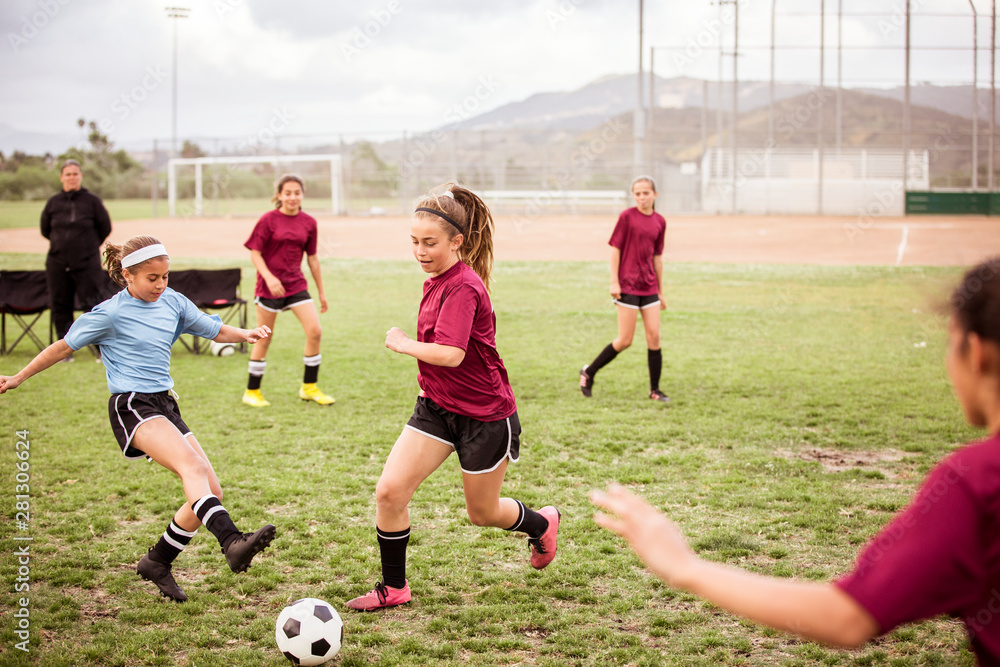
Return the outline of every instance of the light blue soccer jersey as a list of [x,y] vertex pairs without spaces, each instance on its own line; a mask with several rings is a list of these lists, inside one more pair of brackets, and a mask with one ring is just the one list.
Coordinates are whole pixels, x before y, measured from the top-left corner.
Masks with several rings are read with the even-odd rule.
[[100,345],[110,393],[138,392],[153,393],[168,390],[173,387],[170,369],[171,348],[181,334],[191,334],[210,339],[217,337],[222,327],[221,318],[203,313],[186,297],[168,287],[156,302],[148,302],[133,297],[124,289],[75,321],[65,336],[66,343],[75,351],[87,345]]

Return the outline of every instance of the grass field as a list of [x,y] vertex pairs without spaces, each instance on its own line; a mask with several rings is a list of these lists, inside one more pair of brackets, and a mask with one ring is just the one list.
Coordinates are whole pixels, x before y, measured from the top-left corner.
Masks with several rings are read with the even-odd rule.
[[[674,264],[666,266],[670,308],[663,318],[664,388],[674,399],[668,406],[648,402],[643,336],[598,376],[593,400],[579,396],[576,371],[614,337],[615,316],[606,296],[606,263],[498,263],[494,293],[501,353],[511,376],[523,427],[522,460],[509,469],[505,492],[535,507],[554,502],[564,514],[558,557],[544,572],[530,569],[526,541],[500,530],[474,528],[465,517],[457,463],[452,457],[414,497],[408,575],[416,599],[409,606],[364,616],[346,612],[343,602],[369,589],[380,574],[374,532],[374,486],[387,453],[411,411],[417,389],[415,361],[383,349],[384,332],[393,324],[413,334],[423,274],[411,263],[327,259],[322,263],[332,309],[325,316],[321,386],[339,399],[330,409],[298,401],[303,334],[291,315],[280,316],[263,389],[273,406],[256,412],[238,402],[246,376],[246,355],[215,359],[175,349],[172,372],[184,415],[215,464],[236,524],[248,530],[273,521],[279,537],[246,575],[232,575],[211,536],[201,530],[174,569],[191,600],[180,605],[161,600],[133,569],[183,500],[178,480],[156,465],[122,460],[108,427],[103,369],[81,352],[76,363],[53,368],[0,399],[1,457],[8,498],[2,526],[4,610],[30,596],[30,653],[15,650],[14,618],[5,612],[0,629],[0,663],[7,665],[286,665],[274,646],[273,621],[286,603],[303,596],[322,597],[342,611],[346,641],[335,665],[973,665],[963,627],[949,618],[901,628],[855,652],[826,648],[745,622],[653,579],[619,539],[595,526],[586,493],[618,479],[670,513],[703,556],[774,576],[824,580],[848,569],[857,550],[905,503],[929,468],[952,448],[977,436],[964,422],[944,374],[944,324],[933,308],[960,273],[957,269],[755,266]],[[30,431],[30,530],[17,532],[13,523],[16,431]],[[14,593],[16,535],[31,536],[30,593]],[[24,348],[0,360],[0,374],[13,373],[33,354]],[[0,255],[8,268],[35,268],[40,256]],[[244,263],[244,294],[251,293],[249,263]]]

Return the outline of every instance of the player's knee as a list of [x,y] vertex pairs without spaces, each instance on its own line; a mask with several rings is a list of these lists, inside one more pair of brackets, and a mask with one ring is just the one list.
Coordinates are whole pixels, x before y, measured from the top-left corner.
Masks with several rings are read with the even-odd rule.
[[192,451],[178,466],[178,472],[182,479],[189,478],[197,479],[200,478],[205,478],[209,476],[210,467],[204,459]]
[[383,510],[396,511],[402,510],[408,504],[409,496],[403,488],[390,480],[380,479],[376,486],[376,505]]
[[466,508],[468,517],[471,523],[478,527],[485,527],[494,525],[495,521],[495,513],[484,508],[479,508],[468,506]]
[[613,344],[614,349],[618,352],[621,352],[631,346],[633,340],[616,339]]

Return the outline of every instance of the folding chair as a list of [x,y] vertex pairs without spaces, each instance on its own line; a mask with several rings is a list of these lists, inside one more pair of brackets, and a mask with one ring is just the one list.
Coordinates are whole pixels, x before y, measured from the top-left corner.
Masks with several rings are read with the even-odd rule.
[[[10,354],[24,338],[28,338],[42,351],[46,346],[33,329],[49,306],[46,271],[12,271],[2,270],[0,274],[0,355]],[[21,333],[11,345],[7,347],[7,315],[21,328]],[[49,345],[54,341],[50,327]]]
[[[202,311],[221,310],[220,317],[225,325],[235,321],[234,327],[247,328],[248,307],[240,292],[241,268],[216,270],[191,270],[173,271],[169,273],[168,285],[191,300]],[[199,337],[193,336],[190,344],[181,337],[182,344],[191,351],[198,355],[206,346]],[[239,344],[240,352],[246,352],[246,344]]]

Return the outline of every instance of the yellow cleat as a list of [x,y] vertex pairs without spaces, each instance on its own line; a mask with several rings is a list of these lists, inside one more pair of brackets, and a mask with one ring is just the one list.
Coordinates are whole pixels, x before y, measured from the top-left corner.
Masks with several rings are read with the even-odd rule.
[[253,407],[266,407],[270,405],[270,402],[264,399],[260,389],[251,390],[247,388],[242,398],[242,402]]
[[300,399],[308,401],[314,401],[321,405],[330,405],[335,403],[335,399],[321,391],[315,383],[303,383],[300,389],[299,394]]

